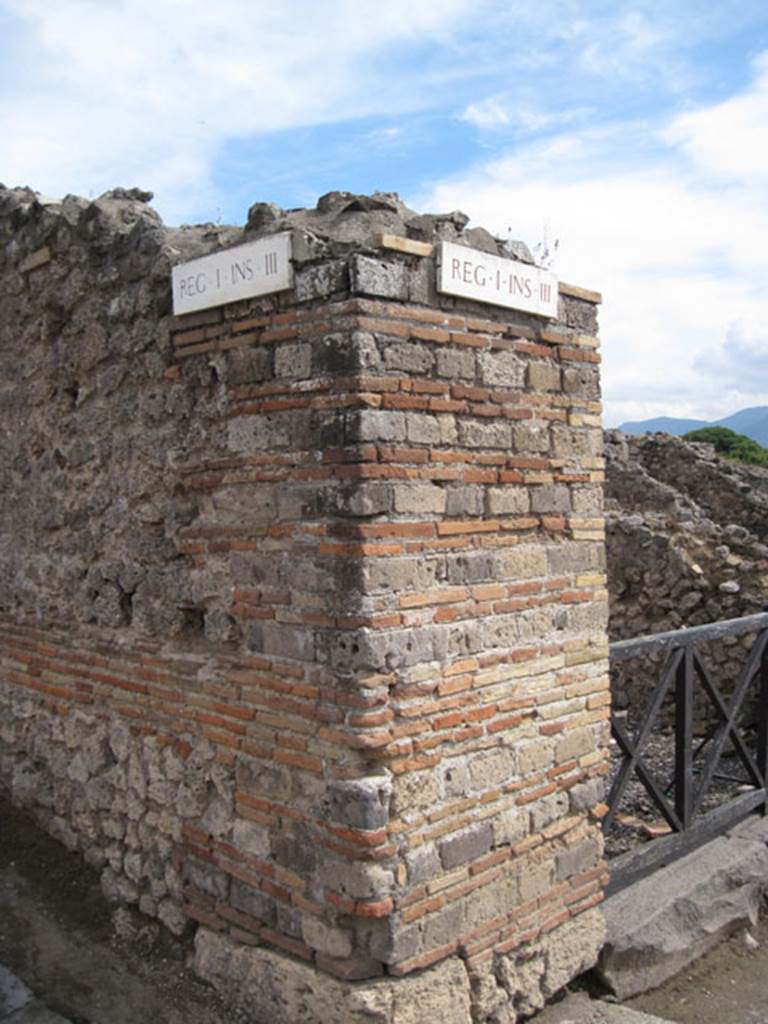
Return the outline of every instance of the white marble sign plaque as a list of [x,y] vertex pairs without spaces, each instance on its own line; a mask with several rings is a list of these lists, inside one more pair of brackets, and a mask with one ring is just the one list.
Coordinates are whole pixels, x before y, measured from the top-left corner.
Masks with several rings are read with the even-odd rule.
[[441,242],[437,254],[437,288],[439,292],[456,295],[491,304],[519,310],[550,318],[556,318],[558,302],[558,280],[552,272],[523,262],[498,257],[473,249],[447,242]]
[[293,284],[291,232],[283,232],[209,255],[174,267],[172,271],[173,310],[176,316],[290,288]]

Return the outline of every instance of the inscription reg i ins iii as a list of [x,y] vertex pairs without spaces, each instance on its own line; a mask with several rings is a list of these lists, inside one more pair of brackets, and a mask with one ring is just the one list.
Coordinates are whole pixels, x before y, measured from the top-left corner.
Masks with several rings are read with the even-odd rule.
[[506,259],[453,243],[441,242],[438,251],[437,291],[552,318],[557,317],[558,295],[557,277],[550,271],[514,260]]
[[[229,280],[222,280],[222,271],[221,267],[216,267],[216,286],[219,290],[225,285],[235,286],[243,282],[255,280],[258,274],[258,266],[254,266],[254,259],[251,255],[242,259],[232,260],[228,268]],[[265,278],[278,275],[278,257],[276,252],[272,251],[264,254],[262,271]],[[187,282],[182,281],[181,288],[183,293]]]
[[217,306],[243,299],[285,290],[293,286],[291,232],[283,232],[176,266],[172,272],[173,306],[174,314],[179,315]]

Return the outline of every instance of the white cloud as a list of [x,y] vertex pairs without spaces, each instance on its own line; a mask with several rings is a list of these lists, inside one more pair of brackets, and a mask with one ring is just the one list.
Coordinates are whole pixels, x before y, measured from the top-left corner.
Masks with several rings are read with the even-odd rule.
[[[768,246],[768,203],[762,178],[765,153],[755,154],[755,169],[747,158],[731,159],[725,125],[733,112],[744,138],[765,136],[765,58],[761,59],[754,86],[729,102],[702,109],[654,129],[649,123],[604,125],[589,132],[565,134],[520,148],[465,175],[437,184],[422,204],[435,209],[467,208],[475,221],[504,234],[510,224],[514,235],[535,244],[548,224],[549,243],[560,238],[557,268],[560,278],[603,291],[605,300],[601,313],[607,422],[662,414],[716,417],[745,404],[764,404],[768,399],[766,362],[753,359],[751,372],[738,375],[739,353],[758,346],[768,319]],[[726,166],[732,179],[724,189],[720,175]],[[721,368],[727,363],[735,368],[725,379]],[[736,331],[742,348],[732,346]]]
[[510,121],[510,115],[500,98],[495,95],[468,105],[461,115],[461,119],[473,124],[482,129],[495,128],[508,125]]
[[649,59],[666,41],[666,35],[640,11],[629,11],[619,17],[603,23],[582,22],[581,27],[587,40],[578,60],[585,71],[605,77],[624,77],[636,75],[639,69],[646,73],[651,70],[648,65]]
[[587,120],[592,112],[589,107],[560,107],[555,110],[546,108],[539,97],[538,104],[535,96],[528,97],[525,93],[532,90],[520,90],[517,94],[507,93],[493,95],[469,104],[459,116],[461,120],[468,122],[483,132],[494,132],[510,128],[524,135],[533,136],[546,130],[550,131]]
[[230,140],[266,132],[372,114],[413,109],[425,102],[420,70],[392,73],[398,47],[434,40],[438,44],[470,8],[469,0],[390,0],[386,5],[369,0],[338,0],[330,5],[303,0],[290,5],[223,0],[59,0],[54,4],[25,0],[0,0],[0,8],[24,27],[16,39],[4,39],[6,72],[13,66],[16,87],[0,96],[0,179],[9,184],[29,184],[48,193],[101,191],[117,183],[151,185],[165,216],[172,220],[199,205],[217,203],[209,175],[221,145]]
[[744,185],[749,181],[764,188],[768,177],[768,52],[755,61],[757,75],[753,86],[748,92],[731,98],[713,107],[688,113],[676,118],[670,126],[667,135],[670,142],[680,146],[692,161],[704,171],[739,181]]

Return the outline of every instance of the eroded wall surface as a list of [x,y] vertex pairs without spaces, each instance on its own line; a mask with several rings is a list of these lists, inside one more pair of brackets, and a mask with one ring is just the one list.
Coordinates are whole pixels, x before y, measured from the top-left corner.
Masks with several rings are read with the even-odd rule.
[[[106,893],[158,917],[175,933],[199,927],[198,969],[211,980],[236,979],[263,1020],[288,1005],[307,1020],[324,1020],[297,992],[312,988],[315,1000],[405,1021],[406,980],[428,1012],[440,1012],[449,978],[456,1021],[516,1021],[594,961],[603,936],[599,905],[605,874],[599,829],[608,709],[600,406],[594,293],[562,285],[558,322],[438,294],[431,244],[442,239],[521,258],[459,215],[417,217],[393,196],[328,195],[310,212],[253,206],[246,228],[165,229],[137,191],[44,205],[31,192],[0,190],[0,474],[0,782],[48,828],[101,869]],[[170,267],[183,260],[277,230],[293,230],[294,289],[173,319],[170,308]]]
[[[608,634],[613,641],[755,614],[764,610],[768,596],[768,472],[764,467],[741,465],[717,457],[713,447],[662,434],[633,438],[610,430],[606,434],[607,559],[611,610]],[[613,706],[628,710],[631,719],[644,712],[663,667],[663,656],[616,664],[613,669]],[[700,651],[722,692],[730,693],[744,668],[756,636],[724,638],[701,646]],[[704,723],[715,720],[715,710],[702,693],[695,706],[696,716]],[[669,726],[674,719],[672,697],[661,708],[659,720]]]

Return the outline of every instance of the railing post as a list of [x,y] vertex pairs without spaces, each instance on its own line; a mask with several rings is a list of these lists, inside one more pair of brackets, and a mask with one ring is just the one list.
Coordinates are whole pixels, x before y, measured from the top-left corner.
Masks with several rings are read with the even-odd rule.
[[676,813],[684,829],[689,829],[691,822],[693,799],[693,648],[687,645],[677,670],[676,681],[675,744],[675,807]]
[[[757,737],[757,765],[762,776],[763,786],[766,798],[762,808],[764,815],[768,814],[768,642],[763,647],[761,658],[759,674],[759,684],[755,714],[755,722]],[[765,631],[756,638],[756,642],[760,642],[767,631]]]

